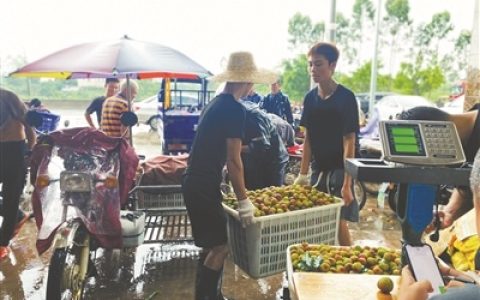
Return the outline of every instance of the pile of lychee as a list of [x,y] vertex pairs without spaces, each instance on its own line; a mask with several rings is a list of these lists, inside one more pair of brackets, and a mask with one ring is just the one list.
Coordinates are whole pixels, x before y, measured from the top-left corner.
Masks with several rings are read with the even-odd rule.
[[[247,195],[256,209],[255,210],[254,215],[257,217],[276,214],[319,206],[331,204],[340,202],[340,200],[327,193],[321,192],[311,186],[291,185],[289,186],[274,186],[252,191],[247,191]],[[225,196],[223,202],[233,209],[237,209],[238,203],[234,194],[230,193]]]
[[351,247],[339,247],[321,244],[317,245],[310,245],[306,243],[301,244],[290,247],[290,255],[291,261],[294,271],[316,272],[339,273],[354,273],[365,274],[388,275],[400,275],[401,267],[401,251],[382,247],[355,246]]

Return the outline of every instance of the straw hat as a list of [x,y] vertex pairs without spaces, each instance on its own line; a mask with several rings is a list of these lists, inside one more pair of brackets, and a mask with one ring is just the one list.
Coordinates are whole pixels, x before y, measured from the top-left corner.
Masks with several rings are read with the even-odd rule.
[[227,68],[224,72],[217,75],[209,78],[210,80],[220,82],[237,82],[256,83],[260,83],[271,84],[277,80],[277,74],[271,71],[263,69],[259,69],[255,64],[253,56],[250,52],[235,52],[230,55],[228,62]]

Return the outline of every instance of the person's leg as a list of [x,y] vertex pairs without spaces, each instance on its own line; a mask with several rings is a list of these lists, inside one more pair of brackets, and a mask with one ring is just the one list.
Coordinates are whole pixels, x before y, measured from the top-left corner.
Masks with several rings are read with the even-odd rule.
[[340,247],[341,246],[351,246],[352,244],[351,236],[349,230],[348,226],[348,222],[346,220],[340,219],[339,227],[339,231],[338,238]]
[[197,178],[191,181],[188,178],[183,181],[183,194],[192,227],[192,231],[196,246],[204,248],[204,253],[201,255],[198,263],[195,287],[195,300],[211,300],[223,299],[221,292],[221,282],[223,263],[228,253],[226,225],[226,217],[221,202],[222,197],[219,188],[220,187],[210,186]]
[[196,300],[212,300],[223,299],[223,296],[221,290],[222,277],[224,261],[228,254],[228,246],[226,244],[217,246],[211,248],[207,255],[203,264],[197,272],[198,278],[199,280],[197,286],[196,296]]
[[[349,231],[348,222],[359,222],[359,210],[358,203],[355,199],[347,206],[343,206],[341,209],[339,226],[338,239],[340,246],[352,246],[352,239]],[[344,169],[337,169],[329,173],[328,178],[329,193],[336,196],[341,198],[341,190],[343,185],[344,175]],[[353,182],[352,185],[352,193],[354,193],[353,188]]]
[[3,185],[4,196],[3,203],[3,214],[4,220],[2,226],[0,230],[0,246],[8,246],[10,240],[13,234],[15,227],[17,223],[17,215],[20,197],[23,187],[22,183],[18,181],[19,177],[15,175],[15,170],[12,170],[9,178],[5,178]]

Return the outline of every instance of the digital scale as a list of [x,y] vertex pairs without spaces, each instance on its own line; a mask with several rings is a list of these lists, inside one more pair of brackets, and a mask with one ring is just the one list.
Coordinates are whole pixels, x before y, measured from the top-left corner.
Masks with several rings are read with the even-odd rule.
[[438,121],[388,120],[379,122],[379,129],[383,150],[383,159],[347,159],[345,166],[346,171],[354,178],[361,181],[378,182],[389,182],[396,183],[398,187],[396,195],[396,211],[402,227],[402,243],[417,246],[422,244],[421,238],[426,226],[432,222],[433,216],[433,209],[439,195],[439,185],[462,186],[468,186],[471,169],[471,166],[465,166],[465,155],[455,126],[452,122]]
[[[378,122],[383,155],[383,159],[364,159],[358,158],[346,160],[345,169],[352,177],[360,181],[375,182],[391,182],[397,184],[396,203],[396,212],[402,228],[402,245],[408,245],[419,246],[423,244],[421,239],[426,226],[432,222],[433,216],[433,210],[439,195],[440,185],[461,186],[468,186],[471,169],[471,165],[465,167],[465,155],[456,128],[452,122],[434,121],[403,121],[391,120]],[[332,279],[343,275],[352,277],[347,279],[340,277],[339,282],[355,282],[356,275],[342,274],[335,276],[327,276],[327,274],[304,273],[302,278],[292,278],[297,283],[304,284],[302,288],[309,288],[316,292],[321,284],[332,286]],[[284,287],[277,293],[277,299],[290,299],[288,289]],[[406,255],[402,251],[402,263],[407,264]],[[371,285],[367,285],[366,290],[370,289]],[[315,278],[304,278],[309,275]],[[379,278],[372,277],[376,282]],[[362,284],[366,283],[362,279]]]
[[433,121],[380,121],[379,126],[380,136],[383,148],[385,161],[415,165],[432,166],[439,166],[460,165],[465,162],[465,157],[459,136],[453,122]]

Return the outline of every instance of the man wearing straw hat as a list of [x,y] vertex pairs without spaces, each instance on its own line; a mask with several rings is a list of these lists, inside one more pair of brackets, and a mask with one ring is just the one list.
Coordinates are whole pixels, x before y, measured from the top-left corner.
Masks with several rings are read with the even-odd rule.
[[223,90],[204,109],[201,115],[182,185],[184,198],[192,226],[193,237],[196,245],[203,248],[197,271],[195,291],[195,300],[210,300],[224,299],[221,290],[221,282],[224,261],[228,253],[226,223],[225,213],[221,204],[222,198],[220,187],[222,179],[222,169],[226,164],[234,191],[239,202],[239,215],[243,226],[249,226],[253,221],[254,207],[246,195],[241,154],[242,138],[244,134],[245,118],[246,114],[245,109],[239,101],[252,89],[254,83],[264,83],[269,84],[275,81],[277,75],[272,72],[259,69],[255,65],[252,54],[245,52],[235,52],[230,55],[226,71],[210,79],[225,83]]

